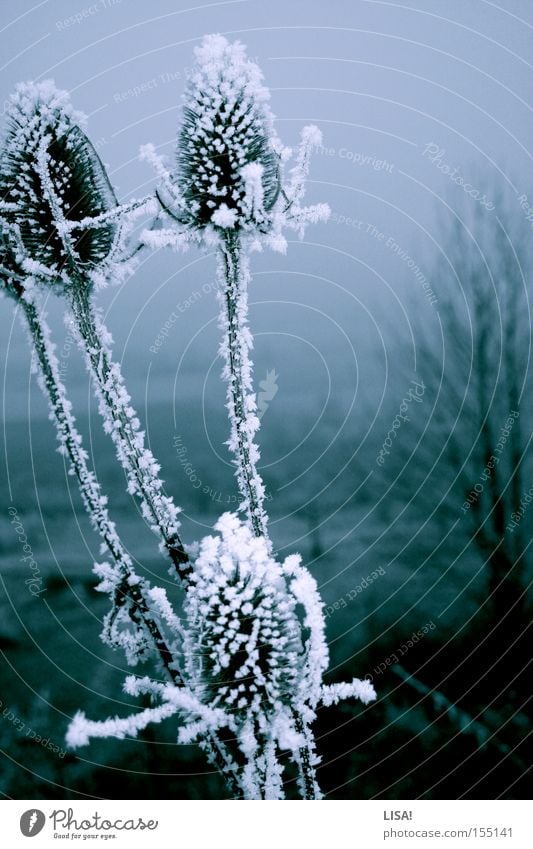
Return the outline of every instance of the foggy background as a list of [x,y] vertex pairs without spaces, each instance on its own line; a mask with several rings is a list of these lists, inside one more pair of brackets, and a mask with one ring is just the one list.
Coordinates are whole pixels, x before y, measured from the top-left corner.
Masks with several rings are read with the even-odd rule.
[[[526,634],[531,612],[525,594],[531,579],[533,508],[509,531],[509,519],[533,484],[531,453],[530,274],[533,192],[531,143],[533,14],[529,2],[386,2],[370,0],[295,3],[242,0],[212,4],[126,1],[2,3],[2,104],[19,80],[52,78],[89,117],[88,130],[122,202],[151,192],[155,176],[137,154],[146,141],[172,158],[187,70],[201,35],[214,31],[242,40],[264,73],[281,140],[295,145],[305,123],[319,124],[324,146],[313,158],[307,200],[331,205],[331,221],[308,228],[304,241],[291,241],[287,254],[254,254],[250,294],[256,388],[266,405],[259,436],[272,536],[280,556],[299,550],[319,583],[325,603],[334,677],[373,674],[379,701],[366,709],[349,705],[320,717],[316,730],[325,765],[319,776],[330,798],[520,797],[527,765],[528,705]],[[107,601],[96,594],[91,569],[100,549],[56,445],[44,400],[30,372],[30,349],[10,301],[1,300],[0,331],[3,395],[0,635],[3,661],[0,700],[61,747],[69,717],[80,707],[95,719],[128,711],[121,692],[125,661],[102,646],[98,636]],[[183,510],[183,535],[188,543],[207,532],[222,511],[236,507],[236,490],[224,441],[228,434],[220,372],[213,255],[193,251],[146,253],[134,278],[98,295],[126,380],[168,487]],[[61,758],[29,740],[0,716],[0,746],[4,753],[0,792],[13,797],[139,796],[214,797],[225,793],[193,747],[175,747],[172,722],[133,742],[98,744]],[[102,431],[80,358],[62,323],[62,305],[51,296],[48,308],[63,373],[115,519],[139,568],[171,588],[163,558],[126,490],[124,476]],[[6,510],[16,507],[47,588],[37,599],[27,591],[20,547]],[[519,412],[502,447],[498,473],[485,478],[482,494],[463,509],[513,410]],[[403,401],[409,411],[381,464],[378,458]],[[399,659],[397,649],[428,622],[435,626]]]

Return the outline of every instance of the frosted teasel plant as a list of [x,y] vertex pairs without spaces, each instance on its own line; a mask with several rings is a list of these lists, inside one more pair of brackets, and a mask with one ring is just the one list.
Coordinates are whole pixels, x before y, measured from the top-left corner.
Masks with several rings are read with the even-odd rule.
[[234,739],[238,750],[235,757],[242,796],[247,799],[284,799],[283,760],[288,754],[298,767],[298,788],[302,798],[317,799],[322,797],[314,774],[318,759],[310,726],[320,705],[328,706],[350,696],[367,703],[376,697],[370,682],[356,679],[350,683],[325,686],[322,680],[328,661],[321,602],[312,575],[301,566],[299,555],[289,555],[281,565],[271,556],[265,537],[257,537],[236,514],[226,513],[214,527],[218,534],[205,537],[195,551],[192,575],[185,602],[185,628],[182,646],[186,686],[177,690],[148,679],[127,678],[124,690],[130,694],[150,693],[160,704],[128,718],[113,718],[97,723],[78,713],[69,729],[70,745],[84,745],[93,737],[133,735],[150,723],[178,713],[182,722],[178,737],[179,743],[199,742],[202,747],[207,733],[227,730]]
[[[257,470],[258,450],[253,440],[258,428],[249,352],[253,343],[247,320],[248,253],[264,246],[285,250],[284,227],[302,232],[307,223],[327,217],[327,206],[301,207],[311,148],[320,138],[316,128],[306,128],[292,167],[284,178],[290,154],[277,140],[258,68],[246,60],[244,48],[212,35],[197,52],[198,68],[189,85],[188,102],[197,108],[186,112],[175,175],[170,173],[151,147],[144,154],[156,164],[161,178],[157,193],[159,207],[153,228],[144,235],[144,243],[216,247],[219,259],[219,295],[231,433],[229,445],[235,456],[242,501],[240,515],[224,514],[211,534],[185,551],[178,534],[177,511],[163,493],[154,458],[144,449],[143,436],[117,367],[112,363],[107,332],[91,303],[92,290],[132,270],[135,255],[127,240],[132,217],[147,204],[117,205],[102,165],[79,126],[66,96],[49,85],[21,88],[15,97],[12,122],[0,171],[4,188],[1,212],[5,279],[24,285],[24,302],[53,286],[68,299],[70,314],[97,386],[106,429],[112,434],[132,492],[140,496],[143,510],[173,560],[174,572],[186,589],[182,623],[161,587],[152,587],[114,557],[96,567],[101,590],[110,593],[114,605],[105,628],[115,644],[123,646],[132,665],[154,653],[171,678],[166,684],[149,675],[127,677],[124,690],[131,696],[150,695],[154,705],[129,717],[92,721],[78,712],[67,733],[71,747],[87,744],[92,737],[134,736],[149,724],[177,714],[182,742],[197,741],[221,772],[233,794],[245,798],[278,799],[286,796],[286,760],[295,763],[300,797],[313,800],[321,797],[315,774],[318,759],[311,727],[318,708],[352,696],[368,704],[376,695],[366,680],[325,687],[323,680],[328,661],[321,602],[313,579],[295,554],[278,564],[268,536],[263,484]],[[29,238],[26,222],[36,215],[32,205],[41,206],[42,241]],[[88,167],[70,167],[71,145],[51,143],[72,131],[73,148]],[[222,132],[215,138],[208,122],[210,104],[220,110]],[[82,217],[76,215],[77,196],[96,194]],[[143,596],[122,613],[118,600],[135,591]],[[190,169],[183,147],[192,138]],[[54,351],[49,344],[43,359],[53,364]],[[215,169],[215,152],[222,157],[223,171]],[[80,261],[82,235],[89,258]],[[18,169],[30,178],[16,185]],[[204,180],[203,157],[213,179]],[[52,255],[47,242],[57,238]],[[163,500],[151,499],[155,489]]]

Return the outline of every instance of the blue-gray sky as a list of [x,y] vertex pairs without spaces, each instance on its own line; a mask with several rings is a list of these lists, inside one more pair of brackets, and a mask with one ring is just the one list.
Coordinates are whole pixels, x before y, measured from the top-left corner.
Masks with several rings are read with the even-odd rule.
[[[153,183],[149,166],[138,163],[138,147],[149,140],[171,156],[179,119],[180,99],[194,46],[205,32],[218,31],[243,40],[264,71],[282,139],[293,144],[303,123],[315,121],[324,132],[324,148],[314,159],[309,197],[330,203],[334,216],[329,224],[309,229],[304,245],[291,247],[287,257],[264,255],[254,260],[253,318],[260,333],[259,356],[265,346],[287,345],[286,354],[308,364],[326,388],[328,368],[333,374],[357,373],[347,364],[353,346],[362,376],[370,368],[367,352],[386,346],[388,314],[410,335],[405,292],[431,317],[432,307],[414,262],[431,284],[432,262],[444,240],[447,203],[464,200],[472,207],[482,204],[451,181],[449,171],[464,178],[470,192],[482,195],[493,180],[507,186],[512,199],[529,192],[532,204],[531,169],[533,8],[526,0],[451,2],[413,0],[405,3],[367,0],[294,3],[239,0],[215,3],[123,0],[45,0],[39,3],[2,2],[2,98],[6,98],[18,80],[54,78],[58,86],[68,88],[77,107],[89,114],[89,132],[108,168],[121,200],[148,191]],[[214,260],[192,252],[184,257],[167,255],[148,258],[134,279],[100,299],[110,309],[109,322],[130,365],[135,393],[141,391],[147,380],[163,394],[170,391],[168,377],[176,374],[182,354],[204,374],[216,353],[215,299],[202,296],[188,308],[156,356],[148,350],[170,311],[213,278]],[[27,351],[19,334],[11,335],[12,309],[4,302],[0,316],[1,353],[8,363],[9,415],[24,415],[27,392]],[[383,381],[385,359],[372,360]]]

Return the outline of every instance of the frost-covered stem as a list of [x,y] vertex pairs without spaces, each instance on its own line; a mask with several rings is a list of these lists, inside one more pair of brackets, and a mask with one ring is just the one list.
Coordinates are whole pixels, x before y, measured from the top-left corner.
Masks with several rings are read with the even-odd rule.
[[222,304],[221,324],[226,334],[220,349],[225,361],[224,376],[228,384],[227,397],[231,428],[229,447],[236,457],[238,486],[243,500],[242,508],[246,510],[254,535],[268,540],[266,513],[264,509],[264,485],[256,467],[259,451],[253,440],[259,426],[252,380],[252,367],[248,353],[252,345],[252,338],[247,324],[248,304],[247,286],[249,278],[247,263],[238,236],[228,233],[221,249],[221,278],[222,290],[217,293]]
[[[65,389],[60,379],[57,359],[49,337],[48,326],[33,302],[20,298],[19,303],[24,312],[40,373],[40,383],[49,400],[56,425],[58,441],[68,457],[77,480],[83,501],[94,528],[100,535],[123,578],[121,585],[117,587],[115,603],[120,606],[123,595],[128,594],[134,605],[134,610],[151,636],[157,653],[167,673],[175,686],[182,687],[184,683],[173,656],[144,596],[141,583],[137,581],[131,583],[128,579],[133,577],[132,561],[123,546],[107,510],[106,502],[95,474],[87,465],[87,457],[71,411],[71,405],[65,394]],[[231,760],[222,743],[211,732],[202,742],[202,746],[209,760],[220,772],[234,795],[240,795],[240,785]]]
[[[248,296],[247,289],[249,278],[248,263],[238,236],[232,233],[226,236],[221,251],[221,291],[217,294],[222,303],[221,324],[226,334],[220,349],[225,361],[224,376],[228,385],[227,399],[231,425],[230,447],[236,458],[238,484],[254,535],[268,540],[267,517],[264,507],[264,485],[256,466],[260,453],[253,439],[259,427],[259,421],[255,413],[256,404],[253,392],[252,367],[249,355],[253,340],[247,321],[248,311]],[[306,742],[296,755],[300,776],[299,786],[303,799],[316,799],[321,797],[312,761],[314,745],[303,719],[295,709],[294,714],[295,726]]]
[[109,334],[92,307],[89,287],[81,280],[77,280],[70,288],[71,306],[80,344],[85,354],[88,367],[94,378],[105,428],[110,434],[115,444],[118,457],[128,476],[129,491],[139,497],[142,503],[144,517],[148,520],[153,531],[158,534],[180,578],[186,580],[190,570],[190,562],[178,532],[177,510],[171,498],[164,493],[161,480],[158,475],[159,467],[150,451],[145,447],[144,434],[140,429],[140,423],[130,403],[130,398],[126,391],[119,364],[114,362],[106,340],[110,339]]
[[117,588],[115,602],[118,607],[124,602],[122,596],[129,595],[140,618],[149,632],[161,660],[176,685],[183,684],[178,671],[172,667],[173,657],[168,645],[150,611],[139,581],[129,583],[128,579],[134,577],[131,559],[122,544],[106,507],[107,499],[103,495],[95,473],[88,468],[86,453],[82,446],[81,437],[76,428],[70,402],[66,397],[64,387],[60,379],[57,359],[49,337],[48,326],[34,303],[21,298],[19,302],[26,318],[40,373],[40,383],[50,402],[51,410],[56,424],[58,440],[61,447],[68,457],[77,480],[82,498],[92,524],[101,537],[106,547],[120,571],[123,581]]

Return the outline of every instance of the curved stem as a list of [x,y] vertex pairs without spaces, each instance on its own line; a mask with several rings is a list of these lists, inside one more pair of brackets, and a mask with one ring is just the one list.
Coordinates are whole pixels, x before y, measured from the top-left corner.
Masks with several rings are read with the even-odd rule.
[[161,540],[181,580],[186,581],[190,571],[190,562],[179,535],[178,511],[171,498],[164,493],[162,482],[158,475],[159,467],[150,450],[145,447],[144,434],[140,429],[140,423],[131,405],[118,363],[114,362],[107,344],[110,340],[109,333],[93,309],[88,287],[80,281],[74,281],[70,293],[75,326],[90,372],[94,378],[105,430],[109,432],[115,444],[118,457],[128,476],[129,491],[140,498],[143,508],[143,514]]
[[[127,593],[133,603],[134,615],[138,615],[151,637],[162,664],[173,683],[178,687],[184,684],[170,649],[151,611],[143,592],[141,582],[127,580],[135,576],[131,559],[123,546],[107,510],[106,502],[95,474],[88,466],[86,453],[82,446],[81,437],[76,428],[70,402],[66,397],[64,387],[60,379],[57,359],[49,337],[48,326],[34,303],[20,297],[19,302],[24,313],[35,353],[41,378],[40,382],[43,390],[49,399],[57,430],[58,441],[66,453],[78,482],[81,496],[94,528],[100,535],[124,579],[117,590],[119,597],[114,600],[117,605],[123,604],[123,594]],[[203,742],[203,747],[210,762],[220,771],[234,795],[240,795],[240,784],[233,765],[223,745],[214,734],[209,734]]]
[[[123,579],[120,595],[128,594],[153,639],[163,665],[177,684],[182,684],[179,674],[171,668],[172,654],[156,622],[149,615],[148,605],[139,583],[128,584],[128,579],[135,576],[131,559],[118,536],[114,522],[110,519],[106,505],[107,499],[102,494],[100,486],[95,474],[87,465],[87,455],[82,446],[81,437],[76,428],[70,402],[66,397],[64,387],[59,377],[58,363],[52,345],[49,340],[49,328],[34,303],[21,299],[20,304],[24,312],[39,367],[42,387],[50,402],[51,410],[56,424],[58,440],[70,462],[78,483],[83,502],[94,528],[101,537],[118,568]],[[115,602],[119,607],[122,601],[117,597]]]

